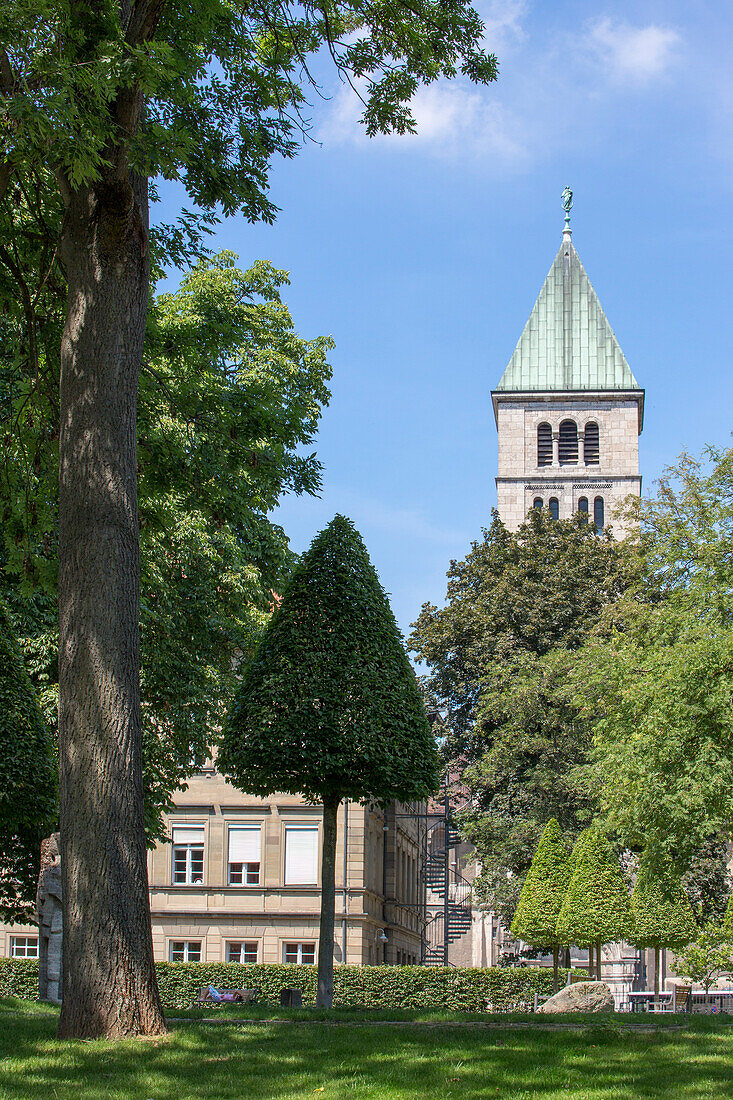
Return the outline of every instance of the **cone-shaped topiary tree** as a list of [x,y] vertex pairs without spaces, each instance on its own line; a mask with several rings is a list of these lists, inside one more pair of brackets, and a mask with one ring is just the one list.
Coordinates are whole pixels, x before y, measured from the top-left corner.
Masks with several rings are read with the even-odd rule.
[[623,939],[629,930],[629,898],[619,863],[606,837],[600,830],[592,828],[579,840],[574,870],[565,896],[558,920],[557,937],[562,942],[595,947],[597,976],[601,980],[601,944]]
[[511,927],[512,935],[535,947],[552,950],[553,960],[553,991],[558,991],[558,954],[563,942],[557,939],[558,917],[570,878],[570,856],[564,844],[558,820],[552,817],[545,827],[523,885]]
[[722,925],[722,930],[725,936],[730,937],[732,943],[733,941],[733,891],[729,896],[724,915]]
[[630,900],[631,922],[628,938],[630,942],[641,948],[655,948],[655,1005],[659,999],[659,965],[661,948],[681,949],[694,940],[698,930],[687,896],[669,861],[660,853],[647,849],[641,856],[637,878]]
[[51,734],[43,718],[5,607],[0,600],[0,917],[15,922],[32,913],[39,870],[41,839],[52,831],[57,812],[57,767]]
[[385,804],[393,799],[408,801],[428,797],[438,786],[438,756],[417,684],[389,604],[358,532],[347,518],[336,516],[301,559],[264,633],[257,652],[246,669],[223,734],[218,760],[220,770],[241,789],[262,796],[278,790],[300,794],[323,803],[322,888],[317,1004],[328,1007],[332,1003],[335,890],[335,856],[337,811],[342,798]]

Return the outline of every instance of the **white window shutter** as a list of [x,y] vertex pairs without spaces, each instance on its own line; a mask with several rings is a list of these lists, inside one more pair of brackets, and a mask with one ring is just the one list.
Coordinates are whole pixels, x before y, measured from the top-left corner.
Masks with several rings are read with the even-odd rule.
[[172,831],[173,839],[173,844],[204,844],[204,828],[186,827],[174,827]]
[[318,827],[287,827],[285,833],[286,840],[285,847],[285,885],[316,885],[318,880]]
[[261,827],[253,827],[231,826],[228,832],[229,854],[228,863],[261,863]]

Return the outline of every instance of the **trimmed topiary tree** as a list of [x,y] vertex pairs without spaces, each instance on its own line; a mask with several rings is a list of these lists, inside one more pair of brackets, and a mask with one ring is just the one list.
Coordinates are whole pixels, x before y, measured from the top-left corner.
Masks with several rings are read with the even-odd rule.
[[722,930],[725,936],[729,938],[732,943],[733,941],[733,891],[728,898],[722,924]]
[[602,944],[624,939],[630,925],[628,892],[618,860],[604,834],[599,829],[591,828],[579,838],[575,855],[575,866],[558,919],[557,934],[559,941],[595,948],[597,979],[602,979],[601,950]]
[[558,917],[570,879],[571,871],[569,854],[565,846],[557,819],[551,818],[545,827],[523,885],[511,927],[512,935],[535,947],[553,951],[553,993],[558,991],[558,960],[559,948],[565,944],[557,938]]
[[641,857],[637,878],[630,900],[631,926],[628,936],[630,942],[641,948],[653,948],[655,953],[655,1005],[659,999],[659,965],[661,948],[682,949],[695,939],[698,929],[689,901],[680,881],[675,875],[670,863],[661,854],[646,850]]
[[218,759],[219,769],[241,790],[264,796],[280,790],[323,802],[322,888],[317,1004],[328,1007],[332,1004],[337,810],[343,798],[385,804],[391,800],[410,801],[429,797],[438,787],[438,755],[416,680],[389,604],[358,532],[347,518],[337,515],[302,557],[247,669],[225,726]]
[[12,922],[27,919],[33,911],[40,861],[40,844],[43,837],[52,831],[57,813],[57,767],[51,734],[42,716],[5,606],[0,600],[0,918]]

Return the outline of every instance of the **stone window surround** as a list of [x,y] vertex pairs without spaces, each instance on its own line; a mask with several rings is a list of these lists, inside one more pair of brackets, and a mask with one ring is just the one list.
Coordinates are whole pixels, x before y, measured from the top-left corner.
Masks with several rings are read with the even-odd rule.
[[[174,960],[179,961],[189,962],[187,961],[205,962],[205,940],[203,937],[198,939],[181,939],[173,936],[168,938],[167,945],[167,955],[169,961],[174,961],[172,957],[174,950],[174,945],[182,944],[184,956],[183,960]],[[198,959],[189,959],[189,955],[193,946],[194,948],[194,955],[196,946],[198,947]]]
[[[309,958],[308,965],[317,963],[318,955],[318,944],[317,940],[296,941],[292,937],[279,937],[279,951],[283,964],[290,965],[297,965],[302,963],[303,948],[312,949],[313,958],[311,963]],[[286,955],[287,947],[297,946],[297,963],[293,960],[286,960]],[[307,953],[310,955],[310,949]]]
[[9,938],[9,956],[13,958],[30,958],[37,959],[39,956],[39,939],[38,935],[11,935]]
[[229,954],[231,945],[237,944],[241,946],[241,953],[244,957],[246,947],[255,947],[255,951],[251,953],[256,955],[255,960],[246,960],[242,957],[241,964],[252,965],[259,963],[262,953],[262,942],[260,938],[236,939],[227,938],[222,940],[223,947],[222,954],[225,961],[230,962]]

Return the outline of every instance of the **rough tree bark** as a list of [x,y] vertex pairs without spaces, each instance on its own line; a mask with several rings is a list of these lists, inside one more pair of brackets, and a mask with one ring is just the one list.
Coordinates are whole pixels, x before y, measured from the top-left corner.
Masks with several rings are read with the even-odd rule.
[[589,980],[593,980],[594,974],[593,944],[588,944],[588,974]]
[[601,942],[599,939],[596,943],[595,955],[596,959],[597,977],[598,981],[602,981],[602,947]]
[[139,679],[139,562],[136,443],[136,402],[149,290],[147,182],[125,171],[115,181],[68,193],[63,253],[68,279],[68,303],[61,355],[59,594],[60,627],[59,686],[60,816],[64,924],[63,1001],[59,1037],[119,1037],[165,1031],[153,961],[144,830]]
[[334,947],[335,897],[335,882],[337,819],[340,796],[331,795],[324,798],[322,859],[321,864],[321,901],[317,990],[316,1003],[318,1007],[331,1008],[333,1001],[333,969]]
[[558,973],[559,959],[559,946],[555,945],[553,948],[553,993],[557,993],[559,986],[559,977]]

